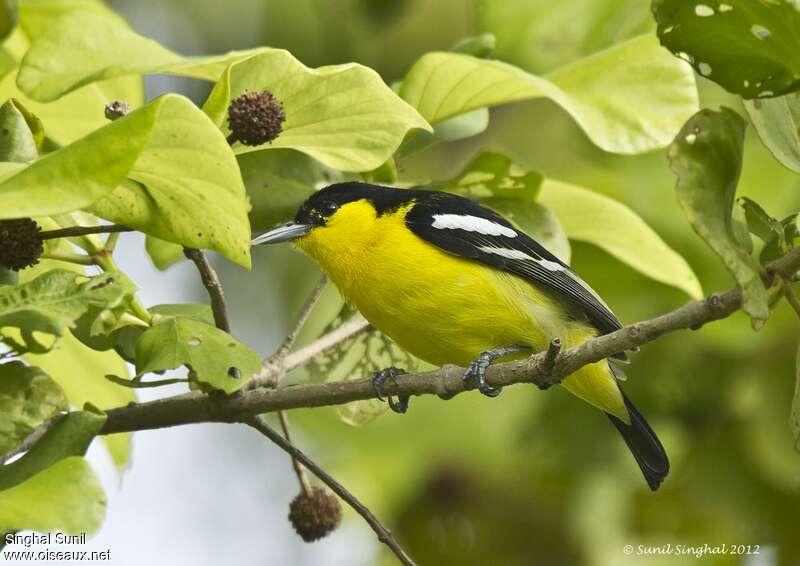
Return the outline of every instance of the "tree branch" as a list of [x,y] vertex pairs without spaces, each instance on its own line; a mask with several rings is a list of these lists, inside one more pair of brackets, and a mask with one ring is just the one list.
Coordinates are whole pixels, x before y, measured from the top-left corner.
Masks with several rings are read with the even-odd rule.
[[[201,422],[242,422],[257,414],[287,409],[336,405],[375,397],[370,378],[327,383],[291,385],[274,389],[255,389],[224,397],[191,393],[108,411],[108,419],[101,434],[152,429]],[[527,359],[490,366],[485,377],[491,386],[505,386],[526,382],[545,387],[559,382],[585,365],[601,360],[619,352],[637,348],[667,333],[687,329],[697,329],[709,322],[728,317],[742,306],[741,290],[735,288],[723,293],[714,294],[702,301],[693,301],[671,312],[652,319],[627,326],[615,332],[592,339],[577,347],[560,351],[556,357],[552,351],[535,354]],[[466,391],[462,378],[464,370],[455,366],[445,366],[433,372],[403,375],[395,381],[389,380],[383,386],[384,395],[454,395]],[[770,285],[775,275],[790,279],[800,268],[800,249],[796,249],[770,265],[765,280]],[[321,350],[320,342],[327,342],[330,333],[299,352]]]
[[407,566],[416,566],[413,561],[400,546],[391,534],[371,512],[367,507],[363,504],[351,493],[328,473],[282,436],[274,430],[260,417],[252,417],[243,421],[259,431],[292,456],[293,460],[299,461],[360,515],[372,528],[380,541],[387,545],[403,564]]
[[53,230],[41,231],[39,235],[43,240],[81,236],[93,234],[131,232],[136,230],[125,226],[113,225],[86,226],[88,227],[76,226]]
[[218,276],[209,263],[205,253],[201,250],[185,247],[184,254],[187,258],[194,262],[200,274],[202,282],[208,293],[210,300],[215,323],[217,327],[226,332],[230,333],[230,326],[227,314],[223,290],[221,283]]

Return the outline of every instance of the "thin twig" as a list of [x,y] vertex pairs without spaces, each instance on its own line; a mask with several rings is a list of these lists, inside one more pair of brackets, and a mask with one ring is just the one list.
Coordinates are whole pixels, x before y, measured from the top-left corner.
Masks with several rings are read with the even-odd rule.
[[94,256],[85,255],[65,252],[50,252],[48,253],[43,253],[40,257],[40,259],[55,260],[81,265],[97,265],[97,262]]
[[367,329],[370,324],[360,314],[356,314],[341,325],[330,332],[320,337],[310,344],[294,352],[288,353],[278,364],[272,355],[263,361],[261,371],[253,377],[248,385],[248,389],[255,389],[261,387],[275,387],[279,379],[286,373],[306,363],[312,358],[325,352],[351,337]]
[[319,300],[327,282],[327,277],[323,275],[305,302],[297,319],[279,347],[271,357],[275,360],[284,360],[290,352],[299,335],[315,306]]
[[113,232],[109,234],[108,238],[107,238],[103,247],[103,251],[109,254],[113,254],[119,239],[121,232]]
[[[272,381],[276,387],[287,371],[283,367],[283,363],[308,319],[314,307],[317,303],[327,282],[327,277],[323,275],[304,304],[297,319],[274,354],[264,361],[262,367],[268,364],[275,369]],[[292,454],[291,458],[294,471],[302,490],[307,496],[311,496],[311,487],[302,465]],[[285,439],[291,443],[290,428],[286,411],[279,411],[278,416]],[[254,378],[248,386],[252,386],[258,381]]]
[[204,252],[198,249],[185,247],[184,252],[185,256],[195,264],[200,274],[202,283],[206,289],[209,296],[215,324],[217,327],[226,332],[230,333],[230,326],[227,313],[223,289],[219,278],[217,274],[210,264]]
[[284,366],[287,372],[302,365],[312,358],[325,352],[336,346],[342,342],[366,330],[369,326],[369,322],[360,314],[356,314],[341,325],[330,332],[324,335],[307,346],[289,354],[284,361]]
[[557,362],[562,346],[560,338],[554,337],[550,342],[543,361],[543,370],[551,373]]
[[268,425],[262,417],[253,417],[243,421],[257,430],[299,461],[360,515],[371,527],[380,541],[387,545],[402,563],[407,566],[415,566],[414,562],[403,549],[392,535],[372,513],[365,505],[329,474],[301,451]]
[[[290,455],[294,471],[301,488],[305,495],[310,497],[312,494],[311,486],[303,466],[297,458],[292,453]],[[278,414],[279,420],[284,438],[291,443],[291,438],[288,417],[286,411],[279,411]]]
[[44,240],[60,238],[75,237],[93,234],[99,234],[108,233],[110,234],[136,231],[132,228],[120,225],[101,225],[97,226],[76,226],[58,229],[43,231],[39,233],[40,237]]
[[[314,384],[300,384],[271,389],[259,388],[219,399],[192,393],[110,410],[101,434],[135,431],[203,422],[239,422],[254,415],[288,409],[339,405],[354,401],[375,398],[371,378]],[[586,365],[643,345],[667,333],[681,330],[698,328],[709,322],[726,318],[741,308],[742,292],[735,288],[723,293],[713,294],[703,301],[692,301],[675,310],[655,318],[628,326],[612,333],[594,338],[576,347],[560,352],[555,366],[550,372],[543,366],[548,353],[542,352],[522,360],[493,365],[487,370],[486,381],[493,386],[506,386],[518,383],[534,383],[541,386],[554,384]],[[445,366],[436,371],[404,375],[395,381],[388,380],[383,386],[384,395],[454,395],[468,390],[462,379],[464,370],[455,366]],[[771,264],[772,272],[785,277],[793,275],[800,267],[800,248]],[[322,348],[316,344],[330,335],[325,335],[306,349],[313,350]],[[771,273],[765,279],[770,285],[774,277]]]

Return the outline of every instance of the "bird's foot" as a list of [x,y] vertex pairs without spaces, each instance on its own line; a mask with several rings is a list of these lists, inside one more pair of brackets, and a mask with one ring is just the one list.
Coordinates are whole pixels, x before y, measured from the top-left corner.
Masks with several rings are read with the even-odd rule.
[[[386,380],[390,379],[396,383],[396,377],[407,373],[405,370],[394,367],[390,367],[381,370],[375,373],[372,378],[372,385],[377,398],[382,401],[384,400],[382,394],[381,389]],[[398,396],[396,403],[390,395],[387,399],[388,403],[392,411],[399,414],[403,414],[407,412],[410,398],[407,394],[403,396]]]
[[499,395],[503,388],[492,386],[486,382],[485,377],[486,371],[491,364],[498,359],[511,354],[527,349],[524,346],[512,345],[486,351],[480,354],[468,367],[463,378],[467,385],[477,388],[480,392],[488,397],[493,398]]
[[488,384],[485,380],[485,374],[487,369],[493,360],[488,351],[484,352],[475,360],[469,365],[464,375],[463,379],[467,385],[477,388],[480,392],[488,397],[493,398],[499,395],[502,391],[502,387],[494,387]]

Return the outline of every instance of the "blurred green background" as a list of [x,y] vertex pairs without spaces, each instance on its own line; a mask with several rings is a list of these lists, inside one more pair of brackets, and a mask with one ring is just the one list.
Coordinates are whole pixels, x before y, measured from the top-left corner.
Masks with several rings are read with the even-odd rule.
[[[672,473],[658,493],[650,493],[625,447],[602,415],[555,387],[545,393],[524,385],[509,388],[495,401],[472,393],[447,402],[434,398],[413,399],[408,415],[387,414],[359,428],[344,424],[334,408],[291,412],[304,446],[381,517],[420,564],[499,565],[557,564],[596,565],[697,563],[695,556],[625,556],[624,545],[760,545],[759,556],[714,555],[701,558],[704,564],[800,564],[800,461],[788,425],[800,321],[783,305],[762,331],[755,333],[741,314],[697,331],[673,334],[644,347],[627,370],[627,391],[660,435],[672,460]],[[325,0],[259,1],[163,0],[157,3],[116,0],[110,2],[137,30],[186,55],[201,54],[265,45],[288,49],[309,66],[355,61],[374,67],[388,83],[398,79],[423,52],[447,48],[465,36],[491,31],[498,38],[495,56],[538,74],[655,27],[646,0],[473,0]],[[565,112],[545,99],[492,110],[489,130],[477,137],[429,149],[399,163],[402,180],[450,178],[479,150],[499,150],[552,178],[580,184],[627,203],[692,265],[707,293],[733,285],[718,258],[695,236],[678,205],[664,150],[634,157],[607,154],[593,146]],[[251,274],[219,262],[232,310],[235,333],[266,353],[277,343],[319,275],[312,263],[291,249],[257,249]],[[573,267],[603,296],[624,322],[634,322],[675,308],[689,299],[681,292],[649,280],[593,246],[573,243]],[[753,197],[779,219],[800,209],[800,178],[778,165],[749,126],[740,194]],[[149,94],[178,89],[201,102],[205,86],[188,80],[157,77],[147,82]],[[721,103],[742,111],[737,99],[698,77],[702,104],[716,109]],[[270,206],[269,187],[249,186],[257,206]],[[392,564],[395,559],[377,547],[373,563]],[[266,534],[264,544],[284,544]],[[361,521],[348,510],[345,521]]]

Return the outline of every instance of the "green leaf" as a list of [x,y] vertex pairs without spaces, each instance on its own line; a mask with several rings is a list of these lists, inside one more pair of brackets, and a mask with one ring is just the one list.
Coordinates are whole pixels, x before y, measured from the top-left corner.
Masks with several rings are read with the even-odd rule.
[[685,259],[668,246],[642,219],[639,215],[624,204],[582,187],[553,180],[545,179],[541,188],[538,201],[553,212],[569,238],[594,244],[641,273],[652,279],[682,290],[695,299],[702,298],[702,290],[699,281]]
[[91,306],[97,306],[105,309],[117,306],[136,289],[127,277],[117,272],[107,272],[89,279],[71,271],[56,269],[44,273],[31,281],[17,286],[0,288],[0,327],[11,327],[20,328],[27,348],[33,349],[39,347],[31,335],[36,331],[61,336],[65,327],[71,327],[82,314]]
[[427,148],[438,143],[448,142],[475,136],[485,131],[489,124],[489,112],[487,108],[481,108],[473,111],[458,115],[438,123],[434,127],[433,132],[420,131],[407,138],[398,150],[396,156],[402,158]]
[[[133,74],[156,73],[168,73],[216,81],[231,62],[247,57],[265,48],[232,52],[217,56],[186,58],[163,47],[155,41],[135,33],[125,21],[109,9],[82,6],[64,11],[38,13],[37,27],[30,48],[22,59],[17,81],[20,89],[33,99],[43,102],[53,101],[87,84]],[[103,49],[98,49],[96,45],[103,45]]]
[[733,231],[732,210],[741,168],[745,121],[731,109],[724,108],[719,112],[704,109],[691,118],[676,137],[668,152],[671,167],[677,178],[677,191],[679,200],[693,228],[720,257],[743,291],[743,310],[756,321],[766,320],[769,313],[767,292],[762,281],[758,263],[738,244]]
[[783,233],[783,227],[781,223],[769,215],[758,203],[747,197],[739,197],[738,201],[744,212],[746,221],[750,232],[766,242],[777,235],[781,236]]
[[747,99],[785,94],[800,89],[800,36],[797,32],[800,27],[800,12],[794,0],[727,0],[723,3],[679,0],[653,0],[653,10],[658,26],[658,35],[663,45],[678,56],[690,62],[700,74]]
[[[72,406],[80,407],[89,403],[104,410],[124,406],[137,400],[132,390],[109,383],[103,376],[109,374],[128,376],[128,370],[122,359],[113,351],[102,352],[93,350],[83,344],[71,334],[65,334],[51,351],[43,355],[28,353],[23,357],[30,363],[42,368],[61,386]],[[118,469],[123,467],[129,462],[131,447],[131,433],[104,435],[102,439]]]
[[453,179],[444,183],[433,184],[438,188],[476,200],[493,197],[533,202],[537,197],[543,178],[540,173],[524,171],[513,163],[510,158],[498,153],[484,151],[467,164],[460,174]]
[[69,457],[40,472],[24,482],[4,491],[0,491],[0,531],[5,532],[28,530],[43,532],[59,531],[73,535],[96,532],[100,527],[104,518],[107,500],[101,484],[86,460],[80,457]]
[[40,424],[60,412],[69,410],[68,404],[63,391],[45,372],[38,368],[26,366],[18,362],[0,364],[0,454],[5,453],[18,445]]
[[17,80],[18,87],[33,99],[43,102],[50,102],[69,92],[89,83],[182,61],[182,57],[164,48],[156,42],[145,38],[133,32],[123,19],[110,12],[103,12],[79,10],[56,19],[49,28],[33,39],[30,48],[22,59]]
[[282,148],[294,149],[311,156],[328,166],[344,171],[371,171],[390,158],[408,132],[414,129],[431,130],[429,124],[412,108],[395,94],[372,69],[354,63],[310,69],[284,50],[268,50],[231,64],[207,99],[204,109],[215,123],[227,134],[227,111],[230,100],[248,90],[269,90],[280,100],[286,115],[282,133],[270,143],[255,147],[237,146],[237,153]]
[[799,346],[796,356],[796,380],[794,393],[791,408],[790,424],[792,433],[794,437],[796,450],[800,451],[800,348]]
[[19,18],[18,11],[18,4],[17,0],[0,0],[0,40],[4,40],[13,30],[16,26]]
[[796,95],[788,95],[769,99],[750,101],[745,101],[744,105],[752,122],[761,140],[779,162],[787,168],[800,174],[800,97]]
[[496,38],[494,34],[490,33],[484,33],[479,35],[468,37],[458,41],[450,47],[450,51],[480,58],[488,58],[493,54],[496,46]]
[[[92,84],[67,95],[56,103],[42,104],[27,97],[16,85],[17,70],[0,80],[0,100],[15,98],[47,123],[47,138],[59,145],[65,145],[82,137],[107,123],[104,113],[104,107],[109,101],[117,99],[125,100],[133,107],[138,107],[144,101],[143,84],[140,77],[132,76]],[[83,0],[65,1],[55,0],[41,0],[36,2],[28,2],[21,5],[22,19],[21,30],[13,33],[4,44],[2,54],[12,62],[11,68],[15,68],[29,47],[28,39],[52,28],[59,17],[76,9],[84,10],[91,9],[111,12],[102,3]]]
[[156,268],[163,271],[186,258],[183,251],[183,246],[157,238],[153,236],[147,235],[145,241],[145,250]]
[[542,77],[536,76],[503,62],[473,58],[465,55],[441,52],[424,55],[411,69],[402,83],[400,94],[432,124],[479,108],[493,106],[540,97],[547,97],[563,107],[584,130],[594,143],[605,150],[620,153],[639,153],[667,145],[683,123],[699,107],[693,75],[688,66],[672,57],[657,45],[656,39],[648,35],[635,38],[607,49]]
[[[70,404],[75,407],[82,407],[89,403],[104,410],[123,406],[137,399],[132,390],[116,386],[102,378],[105,374],[128,375],[127,366],[119,356],[113,352],[96,351],[83,344],[71,333],[65,333],[51,350],[43,354],[28,352],[23,357],[29,364],[39,367],[50,375],[64,391]],[[108,449],[115,464],[121,468],[129,461],[131,446],[131,433],[104,435],[101,439]],[[77,266],[51,260],[42,260],[36,266],[20,271],[20,281],[28,282],[60,265],[66,265],[80,274],[81,269]],[[66,245],[64,240],[47,241],[62,246]],[[118,333],[132,327],[123,327]],[[50,227],[46,221],[45,226]]]
[[17,460],[0,467],[0,532],[27,530],[51,531],[56,530],[74,534],[96,530],[102,521],[105,511],[105,495],[99,482],[89,466],[81,457],[106,420],[106,415],[89,410],[67,413],[55,422],[31,449]]
[[209,304],[194,304],[184,303],[182,304],[164,304],[153,306],[148,309],[154,316],[157,315],[165,317],[178,317],[191,318],[210,325],[214,325],[214,319],[212,310]]
[[63,459],[72,456],[82,456],[95,436],[105,423],[106,418],[104,414],[87,410],[68,413],[58,419],[36,443],[19,459],[0,467],[0,492],[20,484]]
[[496,58],[517,65],[532,72],[541,73],[564,65],[637,35],[650,31],[653,27],[649,0],[560,0],[556,2],[541,0],[478,0],[479,29],[497,34]]
[[254,231],[261,231],[293,218],[301,204],[319,187],[340,180],[341,175],[299,151],[285,150],[241,154],[237,157],[247,191],[252,203],[251,221]]
[[287,51],[265,48],[199,59],[184,58],[135,33],[118,18],[94,11],[78,11],[59,19],[36,38],[21,64],[18,83],[25,92],[38,100],[52,100],[80,86],[91,82],[125,75],[151,72],[170,73],[212,80],[221,77],[204,108],[215,123],[227,132],[226,117],[229,100],[246,90],[269,90],[281,100],[287,117],[282,134],[269,145],[237,148],[242,152],[284,147],[302,151],[337,169],[352,171],[368,171],[387,161],[411,128],[430,129],[429,125],[411,108],[395,95],[372,69],[355,64],[329,66],[318,69],[308,69]]
[[[254,374],[260,370],[261,362],[258,354],[223,331],[193,318],[175,317],[157,323],[140,337],[136,346],[136,358],[137,378],[147,373],[177,368],[184,365],[190,366],[198,381],[205,383],[216,389],[231,393],[246,384]],[[232,368],[237,369],[242,377],[234,378],[229,373]]]
[[25,163],[35,161],[38,156],[38,152],[36,140],[25,117],[13,100],[7,100],[0,108],[0,161]]
[[246,214],[249,206],[235,159],[225,139],[204,114],[187,99],[176,95],[166,95],[62,149],[44,157],[32,165],[0,183],[0,218],[52,215],[88,207],[99,216],[137,229],[154,236],[190,247],[215,249],[236,263],[249,268],[250,232]]

